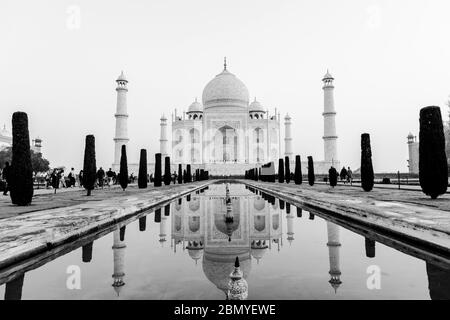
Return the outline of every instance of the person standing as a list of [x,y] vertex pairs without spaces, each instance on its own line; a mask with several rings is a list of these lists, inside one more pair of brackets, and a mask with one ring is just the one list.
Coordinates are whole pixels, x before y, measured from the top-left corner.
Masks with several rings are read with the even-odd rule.
[[113,181],[114,174],[112,170],[111,169],[110,167],[106,174],[107,178],[107,183],[108,187],[110,187]]
[[60,183],[63,188],[66,188],[65,178],[64,171],[65,170],[61,169],[58,174]]
[[103,188],[103,183],[105,175],[105,173],[101,166],[97,172],[98,186],[102,188]]
[[344,183],[345,185],[347,178],[347,171],[345,167],[345,166],[341,169],[340,174],[340,180],[345,182]]
[[9,190],[9,186],[11,179],[11,167],[9,164],[9,162],[5,162],[5,166],[2,172],[2,176],[4,181],[5,181],[5,185],[3,195],[7,195],[7,194]]
[[72,189],[75,185],[75,180],[76,182],[75,177],[76,176],[75,173],[74,168],[71,168],[71,173],[70,171],[68,178],[69,176],[69,185]]
[[351,171],[350,167],[348,167],[347,172],[347,182],[351,183],[349,184],[352,185],[353,176],[352,175],[352,169]]
[[60,188],[59,187],[60,182],[59,178],[59,174],[57,170],[58,169],[54,169],[51,175],[51,184],[54,189],[54,193],[56,194],[56,189]]
[[83,185],[83,170],[80,170],[78,177],[79,179],[79,185],[82,189]]

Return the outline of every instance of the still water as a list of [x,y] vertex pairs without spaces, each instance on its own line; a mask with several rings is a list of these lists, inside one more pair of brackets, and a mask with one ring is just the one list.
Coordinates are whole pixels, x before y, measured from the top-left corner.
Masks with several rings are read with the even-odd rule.
[[120,225],[112,232],[97,239],[91,244],[86,244],[0,285],[0,297],[28,299],[225,299],[230,274],[234,269],[235,258],[239,257],[241,270],[248,284],[248,299],[450,299],[450,267],[430,263],[371,240],[311,213],[246,187],[241,184],[230,184],[228,202],[225,184],[214,184],[205,189],[179,199],[132,222]]

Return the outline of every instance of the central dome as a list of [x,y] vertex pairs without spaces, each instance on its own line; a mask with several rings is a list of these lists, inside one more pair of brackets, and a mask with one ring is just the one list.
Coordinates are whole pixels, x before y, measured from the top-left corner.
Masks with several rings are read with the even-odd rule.
[[247,88],[244,83],[233,74],[228,71],[225,63],[224,70],[209,82],[204,89],[203,92],[202,98],[204,109],[213,107],[230,106],[244,108],[248,108],[249,98],[249,93]]

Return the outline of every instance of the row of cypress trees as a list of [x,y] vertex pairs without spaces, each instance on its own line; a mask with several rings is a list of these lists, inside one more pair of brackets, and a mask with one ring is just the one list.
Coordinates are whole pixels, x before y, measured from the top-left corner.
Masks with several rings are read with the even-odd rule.
[[[445,150],[445,139],[440,108],[436,106],[431,106],[420,109],[419,158],[419,178],[422,191],[433,199],[446,192],[448,185],[448,165]],[[31,160],[30,143],[28,125],[28,115],[24,112],[15,112],[12,117],[12,161],[9,185],[12,203],[21,206],[28,205],[32,202],[33,192],[33,176]],[[86,135],[83,171],[83,184],[89,196],[94,188],[96,179],[96,168],[95,137],[91,135]],[[364,191],[372,191],[374,184],[374,175],[369,133],[362,133],[361,138],[361,184]],[[126,146],[123,144],[121,151],[119,182],[124,191],[128,184],[128,172]],[[139,188],[147,188],[147,153],[145,149],[141,149],[138,182]],[[283,183],[289,183],[291,178],[289,157],[279,160],[278,182]],[[161,153],[156,153],[155,158],[155,170],[154,185],[157,187],[162,185]],[[189,163],[183,173],[181,164],[178,166],[178,183],[192,182],[191,166]],[[302,184],[301,158],[297,155],[295,161],[294,183]],[[308,155],[308,183],[314,186],[315,179],[313,158]],[[164,184],[169,185],[171,181],[170,164],[170,157],[165,157],[165,163]],[[246,178],[258,180],[261,176],[260,169],[255,168],[245,172]],[[208,171],[196,169],[196,180],[205,180],[209,178]],[[330,171],[330,185],[336,185],[337,181],[333,180],[338,175]]]

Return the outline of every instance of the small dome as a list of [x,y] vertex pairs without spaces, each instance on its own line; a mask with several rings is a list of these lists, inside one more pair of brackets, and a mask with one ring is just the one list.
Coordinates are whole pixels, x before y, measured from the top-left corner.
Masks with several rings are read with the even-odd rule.
[[194,102],[189,106],[187,113],[196,112],[203,112],[203,108],[202,104],[197,101],[197,97]]
[[255,97],[253,102],[249,105],[249,112],[261,112],[265,113],[265,112],[262,105],[256,100],[256,97]]
[[202,98],[203,104],[205,109],[210,107],[223,106],[231,106],[243,108],[248,107],[249,97],[249,93],[247,88],[244,83],[233,74],[228,71],[225,64],[224,70],[209,82],[204,88]]
[[323,78],[323,80],[328,79],[334,79],[332,75],[330,74],[328,68],[327,71]]
[[116,81],[124,81],[128,82],[126,78],[125,77],[123,70]]
[[256,259],[258,264],[259,264],[259,260],[263,258],[263,257],[267,251],[268,250],[267,247],[263,247],[265,248],[252,248],[251,250],[251,254],[254,259]]
[[10,132],[7,129],[5,124],[0,132],[0,136],[6,137],[10,137],[12,136]]
[[414,135],[410,132],[407,137],[407,138],[412,139],[414,138]]
[[263,198],[259,197],[258,198],[254,200],[254,208],[258,211],[260,211],[264,209],[265,207],[265,200]]
[[190,257],[194,260],[198,260],[202,258],[203,254],[203,248],[198,248],[194,249],[192,248],[188,248],[188,253]]

